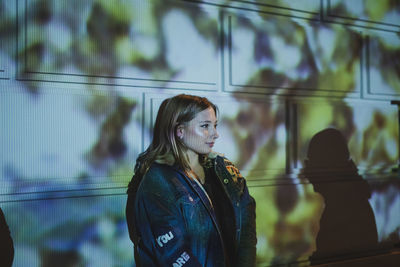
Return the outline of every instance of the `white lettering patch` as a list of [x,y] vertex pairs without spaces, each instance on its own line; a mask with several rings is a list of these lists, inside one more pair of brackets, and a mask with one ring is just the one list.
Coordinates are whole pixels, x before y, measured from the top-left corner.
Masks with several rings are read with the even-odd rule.
[[159,246],[162,247],[167,243],[174,238],[174,236],[170,230],[168,233],[158,236],[156,240]]
[[175,267],[180,267],[184,265],[186,263],[187,263],[190,258],[189,254],[187,252],[183,252],[180,256],[180,257],[176,259],[176,260],[173,264],[172,266]]

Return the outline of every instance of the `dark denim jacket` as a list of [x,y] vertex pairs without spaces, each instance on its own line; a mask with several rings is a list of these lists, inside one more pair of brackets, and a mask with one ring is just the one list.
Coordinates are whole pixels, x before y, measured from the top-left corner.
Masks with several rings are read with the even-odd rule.
[[[224,255],[224,250],[220,231],[217,226],[215,214],[208,198],[197,182],[189,178],[178,168],[164,164],[154,163],[141,181],[136,193],[128,190],[128,198],[126,210],[126,215],[130,236],[135,245],[135,258],[137,266],[213,266],[217,267],[226,266]],[[235,216],[232,221],[236,228],[236,259],[231,260],[237,267],[254,266],[256,253],[255,200],[249,195],[245,180],[234,165],[224,157],[217,156],[209,159],[205,167],[213,170],[223,186],[224,190],[231,202]]]

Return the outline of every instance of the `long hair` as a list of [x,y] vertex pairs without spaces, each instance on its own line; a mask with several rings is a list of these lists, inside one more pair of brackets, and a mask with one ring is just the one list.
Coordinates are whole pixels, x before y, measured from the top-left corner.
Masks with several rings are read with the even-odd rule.
[[[184,125],[192,120],[198,113],[211,107],[217,116],[218,109],[217,106],[212,103],[206,98],[192,95],[181,94],[164,100],[159,108],[154,127],[152,142],[146,150],[139,155],[135,169],[135,174],[140,178],[147,172],[153,162],[156,160],[172,163],[177,165],[184,170],[190,168],[188,160],[185,153],[186,148],[182,141],[176,136],[177,126]],[[204,155],[198,155],[201,157]]]

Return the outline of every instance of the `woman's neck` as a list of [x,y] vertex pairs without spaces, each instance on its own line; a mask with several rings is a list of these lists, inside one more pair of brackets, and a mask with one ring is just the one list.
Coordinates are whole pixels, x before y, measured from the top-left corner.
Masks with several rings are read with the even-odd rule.
[[193,151],[189,150],[188,152],[187,150],[187,156],[189,163],[190,170],[187,170],[188,175],[196,179],[203,184],[205,179],[204,170],[199,160],[199,155]]
[[198,168],[200,165],[199,159],[199,155],[195,152],[191,150],[188,150],[186,153],[189,165],[189,166],[192,170]]

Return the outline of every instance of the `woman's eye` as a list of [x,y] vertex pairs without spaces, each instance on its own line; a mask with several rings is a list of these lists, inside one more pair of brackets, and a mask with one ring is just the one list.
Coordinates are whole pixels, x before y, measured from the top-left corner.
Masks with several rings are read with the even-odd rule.
[[209,126],[209,124],[204,124],[200,126],[203,128],[208,128]]

